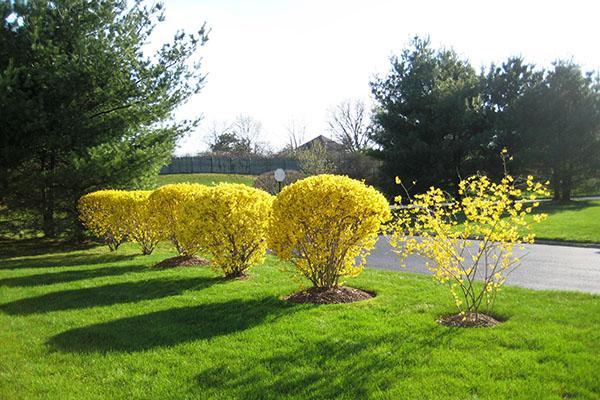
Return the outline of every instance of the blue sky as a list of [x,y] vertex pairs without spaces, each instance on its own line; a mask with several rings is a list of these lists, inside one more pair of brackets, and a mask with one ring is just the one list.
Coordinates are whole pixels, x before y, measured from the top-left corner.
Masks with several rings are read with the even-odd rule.
[[413,35],[429,35],[434,45],[452,47],[476,67],[494,62],[501,62],[511,55],[521,55],[538,66],[546,67],[559,58],[572,58],[587,69],[600,70],[600,24],[597,19],[600,12],[600,1],[537,1],[533,0],[467,1],[307,0],[222,1],[214,0],[165,0],[167,21],[155,32],[153,44],[167,40],[177,28],[195,30],[205,21],[212,30],[209,41],[202,50],[204,72],[208,74],[205,88],[178,112],[181,118],[201,114],[205,117],[198,129],[179,143],[178,154],[193,153],[206,149],[205,133],[213,121],[233,120],[239,114],[249,115],[263,123],[263,139],[277,149],[286,143],[286,127],[291,119],[304,122],[307,130],[306,139],[327,132],[327,111],[344,99],[360,99],[370,102],[369,82],[375,75],[387,73],[390,55],[398,54]]

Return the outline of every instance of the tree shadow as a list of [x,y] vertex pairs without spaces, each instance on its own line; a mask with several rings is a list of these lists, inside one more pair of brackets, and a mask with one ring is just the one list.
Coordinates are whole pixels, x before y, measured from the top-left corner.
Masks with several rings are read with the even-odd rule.
[[193,289],[197,290],[206,288],[222,280],[218,278],[198,277],[190,279],[156,279],[132,282],[127,282],[88,288],[75,289],[50,293],[35,297],[27,298],[0,305],[0,310],[10,315],[23,315],[47,313],[47,312],[68,310],[135,302],[161,298],[177,295],[184,291]]
[[45,254],[60,253],[79,250],[86,250],[98,246],[98,243],[74,243],[61,240],[38,238],[31,239],[21,239],[17,240],[5,239],[0,239],[0,259],[14,258],[16,257],[33,256]]
[[74,266],[83,266],[95,264],[101,264],[114,263],[133,259],[137,255],[133,255],[108,253],[109,254],[56,254],[43,257],[39,257],[28,259],[19,259],[4,261],[0,267],[0,270],[10,270],[19,269],[40,268],[67,267]]
[[148,271],[148,267],[141,265],[134,266],[116,267],[115,266],[92,269],[76,270],[70,270],[53,273],[48,273],[0,279],[0,286],[19,287],[27,287],[71,282],[80,280],[111,276],[117,276],[132,273]]
[[566,203],[559,203],[551,201],[545,202],[541,202],[539,207],[534,211],[537,213],[543,212],[549,215],[565,211],[577,211],[582,210],[586,208],[591,207],[596,205],[593,201],[587,200],[579,200]]
[[55,350],[70,352],[132,352],[146,350],[157,347],[171,346],[195,340],[212,338],[244,330],[269,320],[275,319],[283,315],[288,315],[292,310],[306,307],[294,305],[274,297],[268,297],[256,300],[246,300],[236,299],[221,303],[202,304],[195,306],[170,309],[107,322],[67,331],[53,337],[47,343]]
[[435,349],[448,345],[456,330],[434,327],[413,330],[408,334],[400,336],[387,335],[373,336],[367,334],[356,337],[333,338],[305,342],[291,350],[286,350],[254,362],[253,366],[248,368],[232,370],[226,361],[205,370],[196,377],[196,381],[201,391],[217,390],[227,393],[235,393],[237,397],[247,399],[264,399],[295,398],[310,399],[333,398],[371,398],[375,394],[380,394],[401,380],[410,379],[412,370],[427,363]]

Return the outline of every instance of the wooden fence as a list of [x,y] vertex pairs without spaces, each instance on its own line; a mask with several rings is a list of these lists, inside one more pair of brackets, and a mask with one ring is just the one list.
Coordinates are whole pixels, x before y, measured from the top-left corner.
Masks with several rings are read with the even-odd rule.
[[210,173],[257,175],[280,168],[287,170],[298,170],[298,164],[297,160],[285,158],[254,158],[234,157],[212,156],[191,156],[187,157],[174,157],[169,165],[164,166],[161,170],[160,174]]

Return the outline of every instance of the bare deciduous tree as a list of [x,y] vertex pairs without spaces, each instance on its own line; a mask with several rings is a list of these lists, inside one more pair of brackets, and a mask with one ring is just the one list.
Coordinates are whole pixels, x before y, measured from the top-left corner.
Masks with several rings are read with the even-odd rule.
[[306,130],[306,126],[304,120],[293,118],[291,118],[285,126],[287,132],[288,138],[288,142],[286,146],[287,149],[293,152],[297,150],[299,146],[303,144],[305,140]]
[[243,143],[247,143],[252,154],[261,155],[268,155],[272,153],[272,150],[267,142],[262,139],[262,126],[261,122],[250,116],[241,114],[237,116],[232,125],[232,130],[236,137]]
[[345,100],[339,104],[330,111],[328,125],[333,136],[337,141],[341,142],[345,149],[350,152],[357,152],[365,149],[371,144],[370,135],[371,130],[369,112],[364,102],[360,100]]
[[269,155],[272,151],[267,143],[261,140],[262,130],[262,125],[258,120],[246,115],[240,115],[232,122],[225,121],[219,122],[214,121],[208,129],[207,136],[207,140],[210,150],[214,152],[243,154],[248,155],[252,154],[259,155]]

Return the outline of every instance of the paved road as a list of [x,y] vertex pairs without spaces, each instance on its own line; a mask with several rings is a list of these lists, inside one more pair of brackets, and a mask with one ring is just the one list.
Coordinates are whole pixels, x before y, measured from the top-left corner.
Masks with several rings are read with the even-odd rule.
[[[515,254],[522,258],[522,264],[511,273],[505,284],[536,289],[553,289],[581,291],[595,293],[600,293],[600,248],[589,248],[539,244],[525,246],[525,250],[515,250]],[[424,259],[416,256],[411,256],[406,260],[407,268],[401,267],[397,257],[392,251],[387,238],[381,236],[376,247],[367,260],[367,267],[373,268],[429,274]]]

